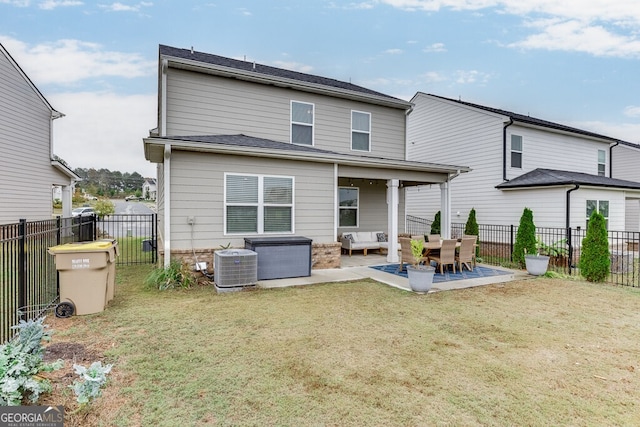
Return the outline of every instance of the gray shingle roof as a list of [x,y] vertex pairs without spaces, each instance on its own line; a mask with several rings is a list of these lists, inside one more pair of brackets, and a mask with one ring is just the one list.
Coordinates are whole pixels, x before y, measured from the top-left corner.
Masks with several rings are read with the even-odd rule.
[[565,185],[579,185],[614,188],[640,190],[640,183],[636,182],[618,179],[578,172],[544,169],[538,168],[511,180],[497,185],[496,188],[501,189],[509,189]]
[[221,56],[163,45],[159,45],[159,52],[161,56],[168,56],[201,62],[209,64],[262,74],[274,77],[299,81],[368,95],[372,95],[399,101],[407,103],[406,101],[356,85],[334,79],[303,73],[264,65],[248,61],[243,61]]
[[226,145],[251,148],[261,148],[273,150],[284,150],[298,152],[302,152],[324,154],[338,154],[331,151],[323,150],[308,146],[287,143],[261,138],[249,136],[241,134],[236,134],[232,135],[206,135],[184,136],[169,136],[161,138],[166,139],[195,142]]
[[526,123],[532,125],[558,130],[606,140],[613,142],[618,142],[619,140],[615,138],[576,128],[552,122],[505,110],[494,108],[472,103],[439,96],[438,95],[428,94],[430,96],[468,106],[490,112],[506,116],[511,118],[516,122]]

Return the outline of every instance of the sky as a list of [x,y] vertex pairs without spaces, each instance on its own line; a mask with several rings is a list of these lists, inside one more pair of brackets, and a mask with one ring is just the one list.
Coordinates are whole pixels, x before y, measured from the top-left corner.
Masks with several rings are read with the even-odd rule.
[[0,42],[63,118],[54,121],[54,152],[73,168],[104,168],[155,177],[155,166],[144,159],[142,140],[157,124],[158,44],[205,52],[347,81],[409,101],[418,91],[494,107],[595,132],[634,143],[640,143],[640,2],[636,0],[363,0],[359,1],[289,0],[155,0],[151,1],[0,0]]

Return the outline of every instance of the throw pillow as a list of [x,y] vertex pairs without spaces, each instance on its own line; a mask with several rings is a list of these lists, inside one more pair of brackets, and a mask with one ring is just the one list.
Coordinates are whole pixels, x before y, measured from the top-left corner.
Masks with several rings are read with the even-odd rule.
[[343,238],[350,240],[351,243],[354,243],[354,238],[352,234],[346,233],[348,234],[343,234]]
[[387,242],[387,237],[385,233],[377,233],[377,241],[380,242]]

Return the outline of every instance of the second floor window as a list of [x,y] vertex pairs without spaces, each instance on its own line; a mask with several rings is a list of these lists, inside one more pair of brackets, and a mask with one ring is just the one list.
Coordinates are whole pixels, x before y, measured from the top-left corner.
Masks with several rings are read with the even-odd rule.
[[606,152],[603,150],[598,150],[598,175],[601,176],[605,176],[606,166]]
[[522,168],[522,155],[523,147],[522,136],[518,135],[511,135],[511,168]]
[[295,144],[308,145],[313,145],[314,108],[314,104],[299,102],[295,101],[291,101],[291,142]]
[[351,149],[359,151],[370,151],[371,115],[370,113],[356,111],[352,111],[352,132]]

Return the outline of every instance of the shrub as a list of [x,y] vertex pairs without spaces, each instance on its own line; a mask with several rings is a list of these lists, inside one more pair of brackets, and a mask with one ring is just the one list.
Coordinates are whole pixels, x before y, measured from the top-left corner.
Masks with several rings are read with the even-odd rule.
[[152,271],[147,277],[145,281],[146,284],[161,290],[180,288],[189,288],[195,284],[195,280],[191,273],[188,266],[172,258],[168,267],[164,268],[158,268]]
[[593,282],[603,282],[609,274],[610,270],[610,256],[605,218],[595,210],[590,217],[585,238],[582,241],[581,255],[579,264],[582,276],[588,281]]
[[478,245],[475,249],[477,258],[479,255],[479,246],[480,242],[479,237],[479,227],[476,218],[476,213],[475,208],[471,208],[468,219],[465,225],[464,234],[467,235],[473,235],[478,236],[476,243]]
[[95,203],[94,210],[95,208],[96,213],[99,217],[103,217],[107,215],[111,215],[115,213],[115,207],[114,203],[109,200],[101,199]]
[[441,213],[439,210],[435,215],[433,222],[432,222],[430,234],[441,234]]
[[525,254],[537,254],[537,249],[535,229],[535,225],[533,219],[533,214],[530,209],[525,207],[521,217],[516,237],[516,241],[514,247],[512,256],[513,262],[518,264],[521,268],[525,268]]

